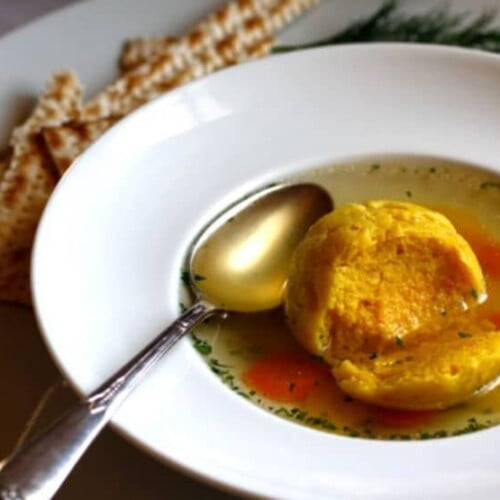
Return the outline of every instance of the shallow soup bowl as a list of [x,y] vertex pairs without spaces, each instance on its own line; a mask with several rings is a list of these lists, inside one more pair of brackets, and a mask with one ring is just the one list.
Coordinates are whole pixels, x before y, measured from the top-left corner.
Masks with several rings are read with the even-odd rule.
[[[230,69],[167,94],[121,121],[78,159],[61,181],[50,200],[38,230],[33,257],[33,289],[36,312],[45,341],[60,369],[78,391],[88,394],[177,316],[182,298],[180,278],[189,244],[204,224],[234,200],[269,183],[300,179],[322,179],[323,168],[359,162],[438,162],[453,170],[455,164],[467,164],[500,173],[498,141],[500,134],[500,58],[464,50],[383,44],[312,50],[276,57]],[[125,403],[113,419],[114,426],[138,446],[168,464],[225,489],[259,496],[286,498],[455,498],[495,498],[500,486],[499,426],[461,436],[425,441],[394,442],[341,436],[302,426],[259,408],[221,382],[194,348],[190,339],[183,339]]]

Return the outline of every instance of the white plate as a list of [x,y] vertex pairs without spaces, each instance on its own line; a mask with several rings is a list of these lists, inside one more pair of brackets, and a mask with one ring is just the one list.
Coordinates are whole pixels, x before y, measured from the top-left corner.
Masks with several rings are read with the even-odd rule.
[[[93,389],[177,315],[179,276],[186,247],[200,226],[229,202],[256,187],[305,169],[351,156],[392,153],[432,155],[481,165],[500,171],[498,140],[500,133],[500,57],[459,50],[410,46],[371,45],[324,49],[286,55],[224,71],[165,96],[122,121],[82,156],[55,190],[41,223],[34,251],[33,283],[39,319],[47,342],[62,370],[81,391]],[[497,498],[500,487],[500,427],[464,436],[425,442],[378,442],[326,434],[290,423],[258,409],[223,386],[185,339],[135,392],[114,418],[114,423],[140,445],[165,461],[232,489],[280,498],[455,498]]]

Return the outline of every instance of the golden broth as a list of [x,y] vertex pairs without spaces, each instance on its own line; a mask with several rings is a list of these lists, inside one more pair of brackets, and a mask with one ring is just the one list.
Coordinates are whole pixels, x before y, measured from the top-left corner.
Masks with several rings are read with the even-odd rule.
[[[287,356],[306,356],[286,328],[282,310],[250,315],[230,315],[225,319],[216,318],[199,327],[193,335],[194,345],[204,357],[212,370],[228,386],[242,396],[276,415],[323,430],[358,437],[389,439],[423,439],[456,435],[492,426],[500,422],[500,386],[465,403],[447,410],[430,412],[406,412],[382,409],[352,400],[339,390],[330,375],[324,376],[326,369],[320,361],[313,360],[312,375],[317,378],[295,383],[295,379],[278,380],[283,372],[279,366],[282,352]],[[445,214],[469,242],[478,256],[487,280],[489,298],[480,308],[483,315],[494,318],[500,327],[500,177],[484,171],[443,161],[432,161],[424,159],[390,158],[383,161],[367,161],[315,170],[294,178],[293,181],[310,181],[320,184],[330,192],[337,207],[346,203],[380,199],[410,201],[428,206]],[[265,394],[256,390],[250,373],[255,373],[271,388]],[[255,368],[263,359],[264,364],[257,373]],[[266,370],[265,359],[269,360],[268,374],[262,372]],[[303,383],[310,384],[305,391]]]

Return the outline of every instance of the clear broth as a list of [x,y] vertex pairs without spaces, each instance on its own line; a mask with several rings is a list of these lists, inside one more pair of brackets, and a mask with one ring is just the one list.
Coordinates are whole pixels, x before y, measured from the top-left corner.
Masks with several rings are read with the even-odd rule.
[[[259,314],[247,315],[230,314],[226,319],[214,319],[199,327],[193,335],[193,342],[212,370],[228,387],[258,406],[279,416],[322,430],[355,437],[402,440],[452,436],[486,428],[500,423],[500,386],[465,403],[450,409],[433,413],[431,418],[411,420],[381,417],[381,409],[353,400],[346,396],[332,383],[319,385],[309,397],[299,403],[283,404],[268,399],[246,386],[242,375],[258,360],[270,353],[301,350],[286,327],[282,310]],[[393,157],[378,161],[363,161],[314,170],[293,178],[292,181],[310,181],[321,185],[331,193],[337,207],[346,203],[380,199],[402,200],[425,205],[438,210],[450,217],[459,231],[466,235],[470,229],[477,229],[477,221],[492,241],[500,242],[500,177],[487,171],[441,160],[397,158]],[[500,277],[487,276],[489,298],[481,307],[488,313],[500,313]]]

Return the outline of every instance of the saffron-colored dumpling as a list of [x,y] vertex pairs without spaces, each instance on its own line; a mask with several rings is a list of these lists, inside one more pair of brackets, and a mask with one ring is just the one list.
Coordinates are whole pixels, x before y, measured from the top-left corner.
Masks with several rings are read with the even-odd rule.
[[[374,201],[363,204],[347,204],[319,220],[310,230],[295,253],[285,295],[285,308],[289,325],[296,338],[310,352],[324,357],[332,366],[333,373],[342,389],[354,397],[371,403],[400,408],[441,408],[450,406],[466,399],[500,372],[500,335],[491,324],[480,325],[471,317],[473,308],[486,297],[485,281],[477,259],[467,242],[459,235],[449,220],[441,214],[414,204],[388,201]],[[458,336],[456,320],[464,327],[475,332],[473,336]]]
[[342,390],[357,399],[382,406],[404,409],[443,409],[470,399],[480,389],[495,381],[500,373],[500,334],[489,321],[466,316],[459,320],[444,323],[439,329],[411,334],[407,342],[398,344],[381,353],[363,353],[343,359],[332,360],[332,372]]

